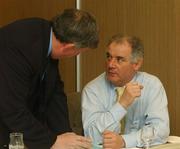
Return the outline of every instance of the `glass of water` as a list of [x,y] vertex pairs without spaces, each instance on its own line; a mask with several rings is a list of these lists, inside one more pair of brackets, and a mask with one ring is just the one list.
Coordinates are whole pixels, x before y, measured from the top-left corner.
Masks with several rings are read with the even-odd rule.
[[151,141],[153,140],[155,134],[154,127],[151,125],[145,125],[141,130],[141,139],[143,143],[143,147],[146,149],[149,149]]
[[9,149],[24,149],[23,134],[21,133],[10,133],[10,140],[9,145]]

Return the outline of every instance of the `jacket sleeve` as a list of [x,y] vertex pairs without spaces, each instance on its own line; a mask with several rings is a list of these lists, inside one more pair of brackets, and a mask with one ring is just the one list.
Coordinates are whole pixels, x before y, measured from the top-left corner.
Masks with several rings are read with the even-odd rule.
[[1,122],[5,125],[7,129],[7,133],[12,132],[22,132],[24,136],[24,140],[29,149],[33,149],[39,147],[45,149],[49,149],[54,143],[56,139],[56,135],[46,127],[41,124],[32,114],[27,107],[27,102],[29,87],[31,80],[32,71],[30,65],[17,49],[12,50],[17,47],[9,47],[4,50],[1,46],[0,63],[0,114]]
[[47,123],[49,128],[58,135],[59,134],[61,134],[65,132],[69,132],[73,130],[70,127],[68,109],[67,102],[67,98],[64,92],[64,84],[60,77],[59,71],[58,68],[58,61],[52,61],[51,59],[50,67],[48,68],[48,72],[47,85],[49,89],[47,90],[48,94],[47,96],[51,98],[48,99],[47,108]]

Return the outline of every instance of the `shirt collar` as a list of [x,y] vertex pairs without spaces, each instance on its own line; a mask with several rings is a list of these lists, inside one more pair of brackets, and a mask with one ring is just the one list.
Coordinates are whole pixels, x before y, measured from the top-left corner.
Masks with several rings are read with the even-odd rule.
[[50,36],[50,40],[49,45],[48,52],[47,56],[49,56],[52,50],[52,29],[51,27]]
[[[137,82],[138,72],[136,72],[134,76],[130,82]],[[118,87],[113,84],[108,80],[107,80],[107,76],[106,79],[108,82],[113,89],[113,90],[117,90],[115,89]]]

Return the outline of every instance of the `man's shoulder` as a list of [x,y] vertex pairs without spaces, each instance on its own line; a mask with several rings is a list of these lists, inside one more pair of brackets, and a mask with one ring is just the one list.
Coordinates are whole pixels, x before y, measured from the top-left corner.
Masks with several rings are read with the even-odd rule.
[[22,22],[27,23],[31,23],[34,22],[32,23],[36,22],[38,23],[39,22],[45,22],[45,23],[49,22],[49,21],[43,18],[37,17],[31,17],[29,18],[25,18],[14,21],[14,23],[22,23]]
[[49,24],[50,26],[50,21],[49,21],[45,19],[36,17],[31,17],[33,18],[26,18],[20,19],[10,22],[1,28],[5,29],[9,29],[18,28],[16,29],[20,28],[29,27],[27,28],[33,27],[31,28],[38,26],[42,26],[43,24],[48,26]]
[[101,74],[86,84],[86,87],[97,86],[104,84],[106,81],[106,77],[105,72]]
[[159,79],[157,75],[156,77],[156,75],[145,72],[138,72],[137,75],[139,79],[137,80],[139,80],[147,85],[147,84],[152,85],[150,84],[157,85],[159,84],[160,86],[162,84],[160,79]]
[[155,75],[147,72],[138,72],[137,74],[144,77],[148,79],[159,79],[158,76]]

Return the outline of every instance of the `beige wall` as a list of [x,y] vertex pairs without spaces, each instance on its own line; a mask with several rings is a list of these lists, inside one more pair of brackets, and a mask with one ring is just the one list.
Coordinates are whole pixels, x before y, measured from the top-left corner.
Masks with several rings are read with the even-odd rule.
[[175,90],[174,92],[175,96],[174,97],[171,101],[172,109],[171,111],[175,111],[171,113],[175,114],[173,115],[173,119],[175,124],[171,126],[175,127],[175,134],[176,134],[180,135],[180,115],[179,117],[180,109],[180,2],[179,0],[175,0],[174,8],[175,24],[174,29],[175,27],[175,50],[173,49],[170,51],[174,50],[175,52],[174,60],[172,61],[175,61],[175,67],[172,71],[171,73],[174,74],[175,72],[175,78],[172,77],[172,81],[174,82],[174,85],[171,90]]
[[100,25],[100,43],[99,48],[95,51],[90,51],[81,55],[82,65],[82,69],[81,73],[82,77],[82,87],[89,81],[104,71],[104,67],[105,55],[104,51],[105,49],[105,45],[109,37],[118,32],[133,35],[139,36],[143,40],[145,48],[145,55],[144,64],[142,70],[157,75],[163,83],[167,92],[168,99],[169,103],[169,107],[171,124],[171,134],[176,135],[180,135],[180,128],[178,127],[180,124],[180,118],[178,115],[180,112],[180,61],[178,58],[180,55],[179,49],[180,49],[180,0],[81,0],[82,4],[81,5],[82,8],[91,12],[96,16],[98,21]]
[[[51,19],[52,17],[58,13],[63,11],[66,8],[75,8],[75,0],[0,0],[0,26],[4,25],[13,21],[17,19],[29,17],[42,17],[47,19]],[[75,57],[74,57],[72,58],[71,58],[60,60],[60,65],[58,66],[62,69],[58,69],[61,71],[62,77],[65,83],[65,90],[66,92],[70,92],[75,91],[76,84],[75,75],[76,77],[75,65],[76,65],[75,61]]]

